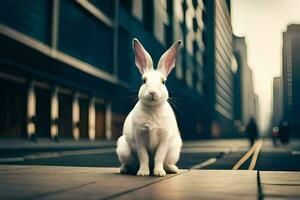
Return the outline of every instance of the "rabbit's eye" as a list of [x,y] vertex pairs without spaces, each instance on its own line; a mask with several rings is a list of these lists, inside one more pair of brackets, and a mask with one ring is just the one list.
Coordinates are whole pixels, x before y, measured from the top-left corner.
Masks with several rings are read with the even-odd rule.
[[165,84],[166,81],[164,80],[162,80],[162,84]]
[[144,85],[146,83],[146,79],[143,79],[142,82]]

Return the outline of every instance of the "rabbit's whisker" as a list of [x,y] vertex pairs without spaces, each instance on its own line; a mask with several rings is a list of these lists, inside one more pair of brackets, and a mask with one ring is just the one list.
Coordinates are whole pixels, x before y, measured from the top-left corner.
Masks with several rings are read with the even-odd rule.
[[168,101],[177,111],[181,113],[180,109],[178,107],[175,103],[176,102],[174,102],[170,99],[168,99]]

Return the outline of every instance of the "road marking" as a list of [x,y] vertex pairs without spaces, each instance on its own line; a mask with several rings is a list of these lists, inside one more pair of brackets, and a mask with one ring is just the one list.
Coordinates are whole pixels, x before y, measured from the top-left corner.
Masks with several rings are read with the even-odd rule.
[[291,151],[291,155],[300,155],[300,151]]
[[235,170],[239,169],[242,164],[252,155],[255,150],[255,149],[257,145],[257,141],[248,151],[238,162],[234,165],[233,170]]
[[235,152],[241,147],[233,147],[235,148],[227,149],[224,151],[217,151],[219,152],[221,156],[214,157],[207,160],[201,163],[195,165],[188,169],[200,169],[215,163],[217,160],[225,154],[229,154],[230,153]]
[[261,141],[258,141],[258,143],[254,153],[250,164],[248,170],[254,170],[257,160],[259,152],[263,144],[263,140],[259,140]]
[[200,169],[207,166],[212,164],[216,162],[217,160],[217,158],[211,158],[199,164],[193,166],[189,169]]
[[[238,170],[242,165],[243,164],[246,162],[253,153],[257,152],[256,155],[257,153],[255,160],[252,159],[251,163],[255,166],[251,166],[252,167],[254,168],[255,167],[256,162],[260,148],[261,148],[263,142],[264,141],[260,140],[256,142],[248,151],[238,162],[234,165],[233,170]],[[249,167],[249,168],[250,171],[250,167]]]

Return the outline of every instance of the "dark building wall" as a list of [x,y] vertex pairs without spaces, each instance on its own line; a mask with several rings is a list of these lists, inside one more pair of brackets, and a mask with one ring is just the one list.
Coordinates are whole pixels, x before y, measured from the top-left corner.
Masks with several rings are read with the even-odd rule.
[[[26,0],[21,3],[14,1],[3,1],[0,14],[0,61],[2,78],[6,80],[12,80],[11,76],[23,79],[23,86],[29,90],[23,95],[27,102],[25,122],[22,126],[23,131],[38,131],[28,127],[40,120],[36,120],[39,111],[35,110],[36,105],[41,105],[40,98],[37,93],[48,93],[47,100],[51,107],[44,118],[48,121],[47,135],[52,137],[56,134],[66,137],[71,137],[70,128],[74,138],[82,137],[115,139],[120,135],[124,119],[136,101],[131,96],[136,96],[141,83],[141,77],[135,66],[131,43],[132,39],[136,37],[141,41],[156,63],[164,51],[174,42],[180,39],[184,41],[184,45],[178,58],[175,69],[168,79],[167,84],[171,97],[176,101],[173,106],[183,138],[188,139],[204,137],[211,137],[212,122],[219,123],[219,136],[228,131],[230,125],[228,116],[232,113],[232,92],[230,76],[231,33],[229,1],[215,1],[205,0],[201,1],[180,0],[176,1],[168,0],[150,1],[152,0],[104,1],[39,0],[35,1]],[[106,133],[101,135],[98,130],[102,130]],[[72,102],[72,107],[64,107]],[[217,104],[221,109],[215,109]],[[61,109],[68,109],[64,113]],[[101,110],[96,102],[100,103]],[[99,128],[99,123],[104,125]],[[32,93],[34,98],[30,99]]]
[[[92,102],[93,97],[98,101],[104,101],[105,112],[109,115],[115,115],[111,111],[111,102],[116,92],[121,89],[128,90],[131,76],[127,75],[128,71],[115,71],[117,63],[113,61],[120,59],[130,70],[129,55],[125,58],[119,57],[114,47],[118,40],[121,47],[130,46],[130,42],[114,34],[116,30],[114,20],[115,16],[115,5],[108,2],[104,3],[94,2],[56,1],[44,0],[32,1],[28,0],[20,3],[15,1],[2,1],[0,20],[1,24],[1,33],[0,37],[1,49],[0,60],[2,79],[16,82],[15,78],[24,80],[23,85],[26,89],[33,81],[33,89],[27,89],[33,92],[33,101],[24,101],[27,105],[27,110],[22,110],[25,116],[22,126],[22,135],[26,135],[28,124],[34,124],[32,131],[36,133],[38,137],[44,136],[49,137],[57,133],[62,137],[72,137],[72,133],[76,128],[80,132],[80,136],[93,138],[95,134],[94,128],[107,132],[107,138],[113,138],[107,129],[109,128],[108,123],[103,123],[107,128],[99,127],[98,123],[96,127],[91,127],[89,118],[94,119],[93,112],[96,108],[96,103]],[[74,103],[78,105],[77,116],[73,117]],[[26,91],[22,98],[28,99],[31,93]],[[61,98],[61,92],[68,94],[68,98]],[[54,87],[59,89],[57,94],[53,94]],[[120,113],[126,113],[126,109],[116,111]],[[72,101],[76,95],[79,101]],[[8,84],[4,84],[5,89],[9,89]],[[98,114],[95,120],[101,121]],[[117,135],[122,134],[119,129]],[[128,49],[123,50],[129,53]],[[42,111],[47,108],[47,112]],[[77,117],[78,122],[74,121]]]
[[[167,84],[170,90],[171,96],[179,99],[175,109],[184,138],[204,137],[210,135],[205,130],[205,123],[204,118],[206,111],[205,101],[202,91],[203,66],[202,55],[204,51],[202,36],[202,30],[204,26],[201,13],[204,8],[202,3],[181,1],[178,8],[173,1],[116,1],[101,2],[97,1],[84,2],[39,0],[34,4],[32,0],[21,3],[14,1],[2,2],[3,6],[0,18],[1,26],[1,72],[6,80],[11,75],[23,78],[26,83],[34,82],[33,90],[37,108],[32,116],[37,119],[35,131],[39,131],[44,123],[37,123],[44,119],[47,126],[43,132],[49,137],[56,127],[62,136],[70,136],[70,126],[73,132],[77,127],[82,137],[88,137],[90,116],[90,105],[93,98],[103,100],[108,107],[103,110],[110,110],[111,116],[105,114],[105,120],[110,122],[110,127],[106,128],[108,138],[115,139],[120,135],[124,119],[134,104],[128,96],[136,95],[141,83],[140,75],[134,66],[131,43],[132,37],[137,37],[151,54],[155,63],[166,49],[176,40],[181,39],[186,41],[178,60],[178,68],[170,77]],[[71,117],[80,121],[70,123],[70,115],[74,115],[74,108],[68,108],[68,116],[63,117],[64,104],[68,104],[69,100],[78,105],[79,116]],[[40,109],[49,107],[40,106],[42,102],[41,98],[46,98],[51,107],[45,116],[40,116]],[[56,87],[60,91],[64,91],[71,95],[67,100],[58,94],[52,93]],[[53,108],[53,102],[60,102],[57,108]],[[46,92],[49,95],[38,95]],[[195,16],[196,11],[201,15]],[[77,96],[78,102],[73,100]],[[29,95],[23,96],[26,100]],[[55,109],[59,110],[57,115]]]
[[205,48],[205,52],[203,56],[204,70],[204,74],[203,91],[207,98],[208,105],[207,122],[206,126],[209,133],[213,132],[212,131],[212,127],[213,127],[212,123],[215,113],[214,104],[215,106],[215,49],[215,19],[214,21],[215,15],[215,1],[205,0],[203,2],[205,6],[204,15],[204,21],[206,25],[205,30],[204,28],[203,36]]

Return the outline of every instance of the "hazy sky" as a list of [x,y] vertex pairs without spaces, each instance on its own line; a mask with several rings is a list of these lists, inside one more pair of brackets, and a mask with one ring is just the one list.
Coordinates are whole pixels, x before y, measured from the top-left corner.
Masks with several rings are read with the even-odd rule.
[[234,34],[246,37],[246,41],[248,54],[248,65],[253,70],[254,76],[254,87],[256,92],[259,96],[260,110],[260,128],[265,130],[269,124],[269,122],[272,110],[272,78],[281,74],[281,64],[282,34],[286,29],[287,25],[291,23],[300,23],[300,0],[231,0],[232,24]]

